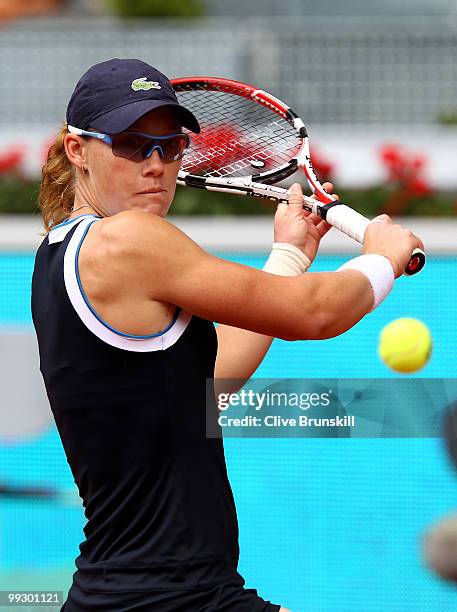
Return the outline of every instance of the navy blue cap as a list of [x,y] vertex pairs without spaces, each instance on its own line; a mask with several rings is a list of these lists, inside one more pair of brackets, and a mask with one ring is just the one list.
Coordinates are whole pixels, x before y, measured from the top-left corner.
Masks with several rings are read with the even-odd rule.
[[142,116],[152,110],[161,107],[169,107],[175,110],[182,125],[196,133],[200,133],[200,126],[195,116],[187,109],[180,105],[169,79],[159,71],[141,60],[114,58],[94,65],[85,72],[76,85],[67,108],[66,119],[68,124],[86,131],[89,127],[108,134],[115,134],[127,129]]

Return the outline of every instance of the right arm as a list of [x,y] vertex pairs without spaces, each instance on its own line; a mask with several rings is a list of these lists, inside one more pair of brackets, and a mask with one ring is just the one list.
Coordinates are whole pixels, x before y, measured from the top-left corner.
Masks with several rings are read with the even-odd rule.
[[107,268],[102,274],[119,287],[140,287],[147,299],[172,303],[193,314],[209,320],[288,340],[323,339],[339,335],[352,327],[370,310],[373,303],[373,295],[370,283],[365,275],[355,270],[326,273],[309,273],[293,277],[282,277],[218,258],[204,251],[184,233],[164,219],[144,212],[130,210],[110,217],[94,225],[97,235],[97,259]]

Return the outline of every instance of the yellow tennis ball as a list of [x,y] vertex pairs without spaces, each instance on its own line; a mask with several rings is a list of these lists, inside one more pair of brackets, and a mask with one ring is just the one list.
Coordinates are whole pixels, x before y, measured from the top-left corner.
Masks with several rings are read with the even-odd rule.
[[393,370],[404,373],[410,373],[418,370],[425,366],[429,359],[432,351],[432,338],[428,327],[422,322],[413,318],[401,318],[393,321],[384,327],[380,334],[379,351],[379,355],[383,362]]

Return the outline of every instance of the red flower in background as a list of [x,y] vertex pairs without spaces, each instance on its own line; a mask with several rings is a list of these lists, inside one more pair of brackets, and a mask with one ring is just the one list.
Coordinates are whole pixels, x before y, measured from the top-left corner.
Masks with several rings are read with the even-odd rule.
[[0,175],[13,174],[20,174],[20,168],[24,160],[25,156],[25,147],[19,144],[12,144],[8,150],[4,151],[0,151]]
[[428,163],[426,156],[422,154],[409,151],[397,145],[386,145],[380,151],[380,157],[386,171],[388,183],[393,190],[392,196],[386,204],[385,212],[390,215],[398,214],[405,210],[414,198],[430,196],[433,192],[433,189],[425,177],[425,173]]

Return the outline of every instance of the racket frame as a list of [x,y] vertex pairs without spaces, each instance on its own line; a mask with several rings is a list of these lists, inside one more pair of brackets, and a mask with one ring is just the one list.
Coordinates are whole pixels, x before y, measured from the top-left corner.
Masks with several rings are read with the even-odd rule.
[[[177,183],[184,186],[189,186],[206,190],[267,199],[277,204],[282,202],[287,203],[290,196],[287,190],[276,186],[276,183],[289,177],[301,168],[315,197],[303,196],[303,208],[319,216],[362,245],[365,232],[370,220],[346,205],[324,189],[316,175],[312,164],[308,133],[303,121],[289,106],[274,96],[263,90],[234,80],[222,78],[196,76],[172,79],[171,81],[176,93],[197,89],[230,93],[249,99],[271,110],[285,120],[293,127],[300,142],[298,153],[286,163],[273,170],[241,177],[207,177],[196,175],[181,169],[178,174]],[[413,275],[420,271],[425,264],[425,253],[416,248],[405,271],[405,275]]]

